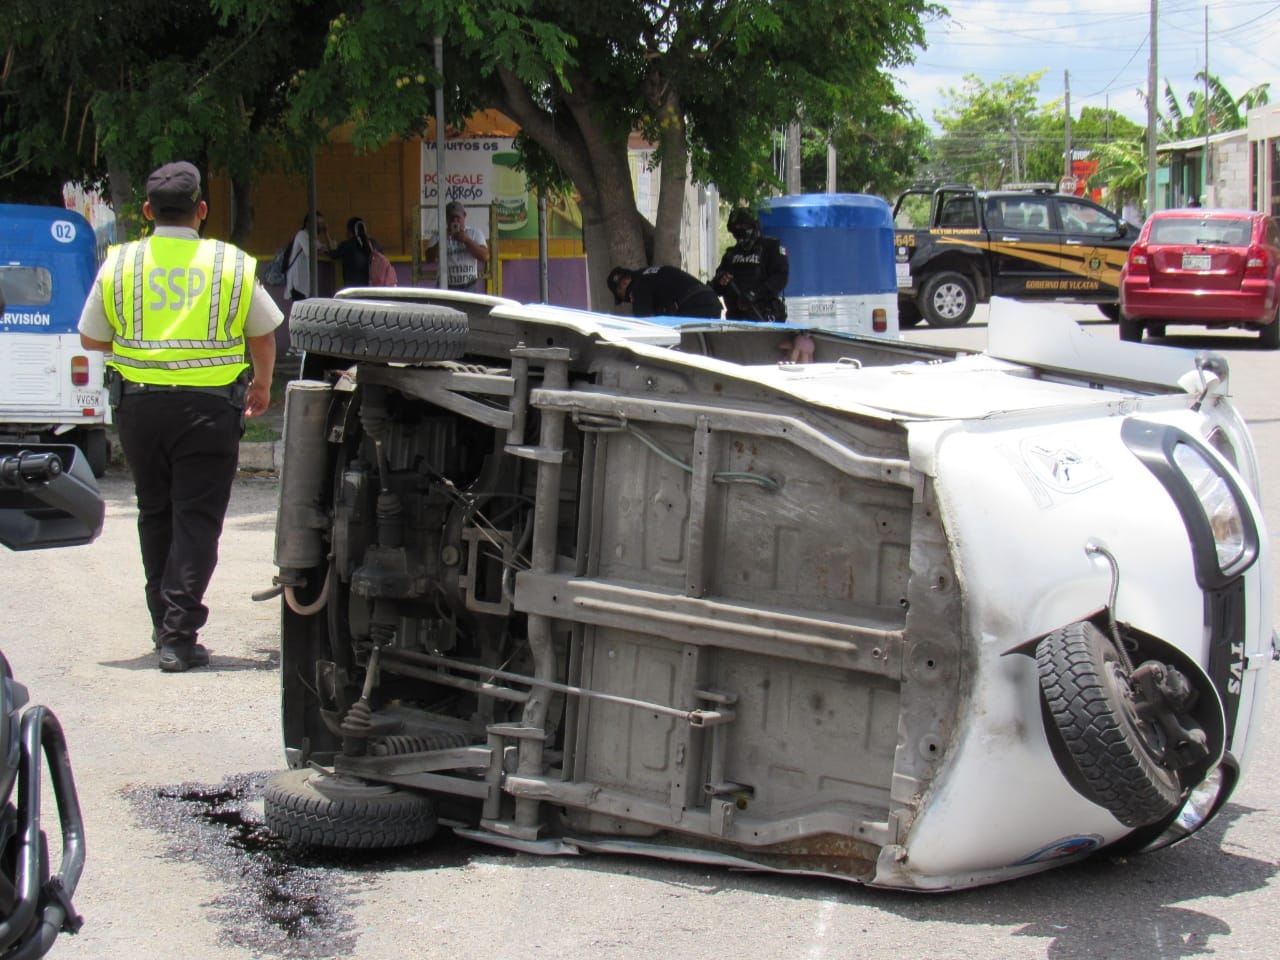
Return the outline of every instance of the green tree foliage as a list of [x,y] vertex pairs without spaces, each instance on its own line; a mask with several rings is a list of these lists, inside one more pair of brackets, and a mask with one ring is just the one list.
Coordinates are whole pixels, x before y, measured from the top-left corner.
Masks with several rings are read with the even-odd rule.
[[1195,76],[1198,85],[1191,90],[1183,101],[1179,101],[1171,84],[1166,78],[1163,97],[1164,110],[1158,114],[1158,137],[1161,142],[1171,142],[1205,136],[1207,134],[1242,129],[1246,124],[1249,110],[1269,103],[1269,84],[1264,83],[1251,88],[1237,99],[1217,77],[1202,71]]
[[[299,156],[327,130],[352,121],[357,145],[371,147],[395,135],[420,134],[434,109],[433,36],[444,37],[448,115],[455,124],[475,108],[497,107],[522,125],[528,173],[541,184],[571,181],[582,194],[588,250],[597,280],[612,262],[676,261],[686,178],[715,182],[729,199],[754,199],[774,182],[768,161],[772,133],[801,112],[816,129],[838,129],[837,119],[871,117],[884,106],[889,70],[909,62],[924,42],[922,19],[942,13],[930,0],[546,0],[82,0],[51,14],[38,0],[6,0],[0,95],[0,177],[12,184],[20,176],[45,184],[109,176],[117,209],[135,196],[129,184],[156,163],[182,156],[231,172],[237,200],[247,203],[250,181],[273,147],[296,147]],[[656,146],[662,173],[657,223],[647,224],[636,209],[626,142],[636,129]]]
[[927,148],[930,140],[928,128],[911,107],[891,85],[869,85],[863,89],[867,106],[856,115],[838,119],[830,132],[806,130],[802,146],[801,181],[804,192],[819,192],[827,189],[828,141],[833,146],[836,156],[836,192],[873,193],[892,199],[911,182],[913,174],[927,160]]
[[[774,131],[803,111],[808,124],[828,130],[839,116],[863,116],[865,88],[883,89],[886,71],[909,61],[924,39],[921,19],[939,11],[926,0],[661,0],[368,0],[334,23],[326,67],[300,89],[299,102],[330,102],[331,93],[346,91],[359,138],[373,143],[391,134],[420,130],[433,111],[432,34],[443,35],[450,117],[455,123],[475,108],[497,107],[521,125],[528,172],[539,183],[571,181],[581,194],[588,255],[597,292],[611,263],[677,262],[684,190],[689,172],[700,181],[715,182],[729,199],[754,199],[773,182],[767,160]],[[647,224],[636,208],[627,151],[628,136],[638,129],[656,148],[662,171],[657,224]]]
[[[988,85],[975,76],[967,76],[961,91],[949,91],[949,104],[935,116],[943,131],[935,141],[930,172],[935,179],[957,180],[992,188],[1012,182],[1057,182],[1065,172],[1066,124],[1063,100],[1039,102],[1040,72],[1023,76],[1007,76]],[[1071,144],[1073,152],[1088,151],[1100,167],[1090,180],[1090,187],[1105,187],[1113,207],[1141,197],[1145,182],[1145,128],[1114,111],[1085,106],[1072,121]]]
[[934,113],[942,132],[934,141],[930,172],[934,178],[974,184],[984,188],[994,188],[1008,181],[1028,180],[1028,153],[1037,146],[1040,106],[1037,99],[1040,79],[1044,71],[1024,76],[1007,75],[988,84],[975,75],[965,75],[961,89],[949,88],[944,93],[945,106]]
[[0,193],[11,198],[50,202],[47,192],[33,193],[33,183],[94,182],[107,175],[117,213],[127,216],[136,199],[132,186],[156,164],[182,157],[227,171],[236,187],[238,234],[248,229],[248,184],[274,148],[282,143],[315,141],[319,133],[284,126],[292,81],[301,67],[319,62],[330,16],[340,5],[334,0],[295,0],[290,4],[264,3],[248,11],[223,10],[211,0],[78,0],[52,13],[40,0],[6,0],[0,97]]

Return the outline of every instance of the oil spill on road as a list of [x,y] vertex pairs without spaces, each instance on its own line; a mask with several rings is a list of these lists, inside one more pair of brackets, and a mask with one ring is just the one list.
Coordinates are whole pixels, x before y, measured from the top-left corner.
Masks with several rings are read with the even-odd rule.
[[133,788],[125,793],[143,826],[168,838],[167,857],[201,865],[227,892],[210,903],[210,918],[220,926],[220,940],[262,956],[308,959],[355,955],[356,941],[354,910],[356,896],[376,880],[376,873],[407,869],[421,870],[465,866],[476,848],[443,829],[428,844],[391,851],[322,851],[292,847],[268,832],[262,822],[261,802],[264,786],[273,774],[235,775],[216,785],[188,783],[170,786]]

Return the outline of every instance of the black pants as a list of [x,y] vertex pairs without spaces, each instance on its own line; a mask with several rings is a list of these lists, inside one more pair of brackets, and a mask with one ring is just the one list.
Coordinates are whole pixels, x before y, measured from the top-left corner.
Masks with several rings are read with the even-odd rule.
[[138,526],[148,610],[162,645],[181,645],[195,641],[209,614],[202,600],[217,563],[218,544],[238,462],[242,414],[228,399],[205,393],[176,391],[125,395],[115,411],[121,444],[134,479],[138,510]]

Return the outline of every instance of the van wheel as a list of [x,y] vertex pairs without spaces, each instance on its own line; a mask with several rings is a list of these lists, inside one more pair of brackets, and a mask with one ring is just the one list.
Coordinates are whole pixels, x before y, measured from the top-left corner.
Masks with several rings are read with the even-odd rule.
[[268,830],[289,842],[300,845],[346,849],[374,849],[398,847],[424,842],[433,836],[438,826],[432,799],[420,793],[311,769],[289,770],[272,778],[264,790],[264,820]]
[[943,272],[932,277],[924,284],[919,301],[921,312],[931,327],[947,328],[962,325],[968,322],[976,309],[976,293],[972,282],[962,274],[955,272]]
[[314,298],[296,302],[289,323],[292,347],[308,352],[357,361],[424,362],[458,359],[464,355],[468,328],[467,315],[461,311],[437,305],[394,301]]
[[100,478],[105,475],[108,469],[110,458],[110,443],[107,433],[104,429],[80,428],[75,433],[75,441],[92,473],[95,478]]
[[1040,641],[1035,652],[1050,744],[1065,748],[1064,756],[1055,751],[1068,782],[1085,798],[1107,809],[1124,825],[1136,828],[1162,820],[1182,804],[1182,789],[1179,775],[1164,764],[1165,736],[1159,724],[1143,716],[1138,693],[1130,683],[1128,670],[1110,639],[1091,623],[1077,622],[1054,632]]
[[1141,342],[1143,335],[1143,327],[1140,322],[1134,321],[1121,314],[1118,321],[1119,329],[1119,337],[1121,341],[1130,342]]

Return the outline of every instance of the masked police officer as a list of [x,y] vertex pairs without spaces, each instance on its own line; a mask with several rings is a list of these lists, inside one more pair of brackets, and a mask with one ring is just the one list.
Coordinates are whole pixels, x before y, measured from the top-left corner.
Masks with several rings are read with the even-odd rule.
[[728,229],[737,242],[725,252],[710,286],[725,300],[726,318],[761,321],[782,321],[786,319],[785,303],[781,295],[787,284],[789,273],[789,259],[785,249],[776,238],[762,236],[759,221],[751,211],[744,208],[735,208],[728,217]]
[[83,347],[108,352],[119,439],[134,479],[146,597],[161,671],[180,672],[209,663],[209,652],[196,638],[209,616],[203,597],[216,565],[218,544],[237,466],[243,416],[262,414],[268,407],[276,351],[274,331],[284,317],[255,276],[256,261],[231,244],[199,237],[198,228],[208,213],[197,168],[179,161],[159,167],[148,177],[143,215],[157,225],[151,237],[110,248],[78,322]]

